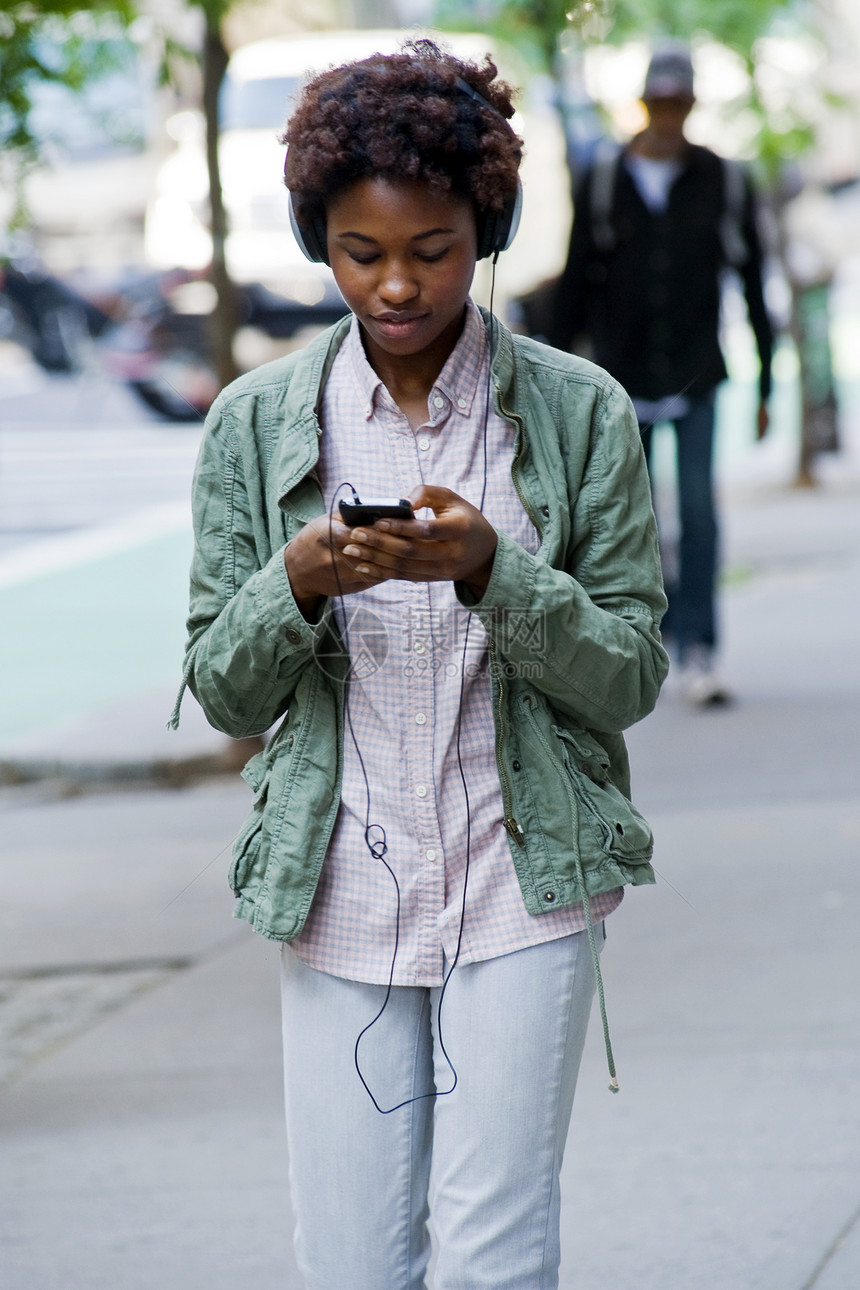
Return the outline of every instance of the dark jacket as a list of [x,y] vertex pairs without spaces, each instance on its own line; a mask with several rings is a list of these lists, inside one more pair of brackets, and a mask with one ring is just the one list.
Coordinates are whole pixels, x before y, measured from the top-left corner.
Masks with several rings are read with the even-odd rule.
[[[569,349],[584,337],[590,342],[594,361],[609,371],[634,398],[654,400],[681,393],[694,397],[711,391],[727,374],[719,343],[721,282],[727,259],[720,227],[725,216],[724,167],[720,158],[706,148],[689,144],[684,165],[672,185],[665,214],[650,213],[622,159],[618,164],[612,196],[610,245],[601,248],[601,230],[594,230],[591,190],[594,170],[587,171],[576,193],[574,222],[567,262],[556,291],[549,340],[558,348]],[[763,300],[761,247],[755,224],[753,192],[745,179],[745,195],[739,223],[747,258],[738,268],[761,361],[760,390],[763,399],[770,393],[773,334]]]

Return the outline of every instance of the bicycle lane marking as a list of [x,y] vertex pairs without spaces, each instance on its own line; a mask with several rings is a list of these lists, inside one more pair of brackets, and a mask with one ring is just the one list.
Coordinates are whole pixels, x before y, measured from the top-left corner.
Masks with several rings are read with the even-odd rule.
[[178,679],[181,671],[188,574],[192,544],[189,509],[187,503],[161,506],[135,514],[122,523],[45,541],[11,553],[0,561],[0,744],[82,717],[116,699]]
[[0,558],[0,592],[42,576],[52,576],[108,555],[128,550],[167,534],[190,529],[190,510],[187,502],[173,502],[136,512],[125,520],[48,539],[15,550]]

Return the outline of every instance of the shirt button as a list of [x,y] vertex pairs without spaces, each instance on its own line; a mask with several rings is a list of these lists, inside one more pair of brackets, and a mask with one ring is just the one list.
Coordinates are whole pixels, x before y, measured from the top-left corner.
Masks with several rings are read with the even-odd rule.
[[372,405],[368,404],[364,409],[364,413],[366,417],[370,417],[372,414]]
[[423,437],[418,440],[418,445],[419,449],[423,451],[427,451],[431,445],[431,440],[427,437]]
[[418,784],[415,789],[416,795],[420,798],[426,797],[428,790],[425,784]]
[[417,641],[414,646],[414,652],[417,654],[421,654],[425,653],[426,647],[424,641]]
[[414,721],[419,725],[424,725],[427,719],[425,714],[422,712],[420,712],[415,715]]
[[458,408],[463,409],[467,408],[467,399],[460,397],[462,398],[458,398],[457,403]]
[[439,409],[443,408],[445,404],[444,398],[440,395],[436,395],[433,400],[433,403],[436,408]]
[[428,862],[433,862],[437,859],[438,853],[434,848],[430,848],[426,850],[425,855]]

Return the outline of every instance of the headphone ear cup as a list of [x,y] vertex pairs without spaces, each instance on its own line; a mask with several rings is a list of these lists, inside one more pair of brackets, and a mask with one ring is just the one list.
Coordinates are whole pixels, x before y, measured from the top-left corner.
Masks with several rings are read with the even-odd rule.
[[510,247],[517,232],[521,216],[523,195],[521,182],[518,177],[516,193],[499,212],[486,212],[478,225],[478,237],[477,258],[481,259],[496,255]]
[[326,228],[324,220],[314,220],[307,224],[300,224],[296,215],[291,192],[289,198],[289,215],[291,227],[299,247],[306,258],[312,262],[329,265]]

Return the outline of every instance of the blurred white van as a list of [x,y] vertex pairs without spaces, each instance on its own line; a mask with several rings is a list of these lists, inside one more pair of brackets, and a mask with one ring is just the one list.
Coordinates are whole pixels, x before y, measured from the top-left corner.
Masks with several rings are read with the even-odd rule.
[[[277,140],[289,117],[297,91],[310,76],[326,68],[381,52],[394,52],[413,32],[401,30],[358,30],[259,41],[239,49],[230,58],[222,93],[219,155],[223,191],[230,227],[226,250],[229,271],[238,283],[257,283],[313,312],[329,313],[338,294],[329,269],[306,261],[290,230],[287,193],[283,184],[283,149]],[[548,97],[531,96],[512,124],[526,140],[526,159],[523,166],[524,207],[520,232],[511,250],[499,260],[497,305],[560,270],[571,215],[562,130]],[[155,267],[200,270],[210,262],[211,242],[208,230],[208,190],[202,118],[198,112],[181,112],[167,122],[176,147],[158,172],[155,194],[147,210],[145,233],[146,258]],[[460,56],[480,60],[489,50],[507,78],[517,83],[497,45],[486,35],[433,33],[434,38]],[[486,302],[480,277],[474,293]]]

